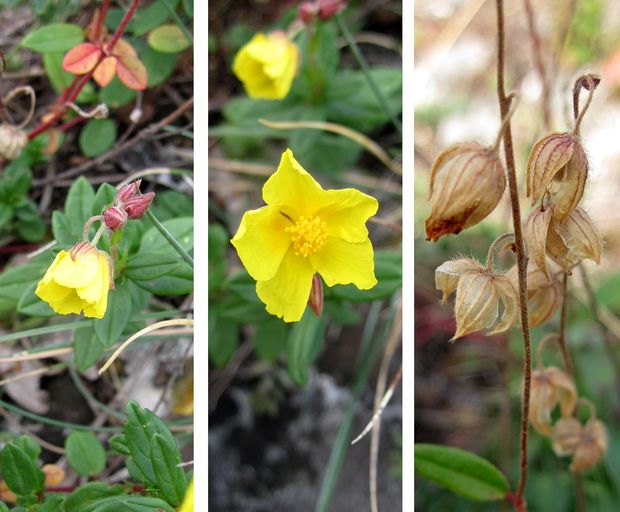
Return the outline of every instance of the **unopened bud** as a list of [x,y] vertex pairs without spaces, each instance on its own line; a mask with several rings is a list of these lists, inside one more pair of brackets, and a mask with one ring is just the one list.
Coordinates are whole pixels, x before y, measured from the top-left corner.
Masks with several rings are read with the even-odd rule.
[[45,475],[45,487],[52,487],[57,486],[61,484],[65,477],[65,472],[63,468],[55,464],[47,464],[42,467],[42,469]]
[[483,147],[476,143],[467,143],[452,146],[444,151],[437,157],[431,172],[429,199],[432,207],[431,214],[426,220],[426,239],[436,241],[443,235],[456,234],[479,223],[493,211],[502,197],[506,182],[504,170],[496,151]]
[[123,207],[125,211],[130,219],[137,219],[141,217],[145,214],[153,200],[155,196],[155,192],[150,192],[150,193],[138,195],[131,198],[126,201]]
[[28,143],[28,135],[21,129],[5,123],[0,125],[0,156],[1,156],[9,160],[13,160],[20,156],[21,153]]
[[122,209],[116,206],[112,206],[105,210],[103,214],[105,223],[108,228],[112,231],[116,231],[119,229],[123,228],[126,223],[128,218],[128,214]]
[[322,280],[319,274],[315,273],[313,277],[312,284],[308,304],[317,317],[321,318],[324,302],[324,294],[323,289]]
[[300,5],[299,10],[299,16],[302,21],[306,24],[311,23],[318,14],[318,8],[316,4],[312,2],[305,2]]
[[543,138],[534,145],[528,159],[527,168],[527,196],[531,198],[533,206],[548,192],[555,206],[553,214],[555,218],[562,220],[576,207],[582,197],[588,172],[588,163],[579,136],[571,133],[553,133]]
[[344,0],[317,0],[318,8],[318,15],[321,20],[326,21],[330,19],[338,12],[344,8],[345,4]]
[[141,183],[141,178],[124,186],[118,191],[117,197],[117,201],[124,203],[129,199],[139,193],[139,187]]

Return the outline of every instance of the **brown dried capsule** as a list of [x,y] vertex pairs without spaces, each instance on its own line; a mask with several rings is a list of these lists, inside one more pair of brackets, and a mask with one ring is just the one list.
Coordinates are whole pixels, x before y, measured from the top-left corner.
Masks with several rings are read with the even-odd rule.
[[553,432],[551,424],[551,411],[559,404],[562,416],[566,417],[571,415],[577,402],[577,395],[575,386],[572,379],[566,372],[554,367],[543,368],[532,372],[529,419],[533,427],[544,435],[551,436]]
[[608,449],[608,438],[605,426],[601,421],[593,417],[583,427],[576,418],[563,418],[558,421],[553,428],[552,445],[554,452],[559,456],[574,455],[570,467],[571,472],[581,473],[596,465]]
[[13,160],[18,158],[28,143],[28,135],[21,129],[5,123],[0,125],[0,156],[1,156],[9,160]]
[[[489,266],[483,266],[477,261],[465,258],[446,262],[436,269],[436,287],[442,291],[444,300],[456,289],[456,295],[454,311],[457,327],[452,341],[476,331],[487,329],[488,336],[507,331],[514,323],[518,314],[518,303],[517,292],[509,280],[504,276],[493,272]],[[500,304],[504,308],[500,317]]]
[[[561,285],[552,275],[549,281],[544,273],[537,265],[534,261],[530,260],[527,270],[528,313],[529,324],[530,328],[537,327],[550,319],[561,303],[562,295]],[[505,274],[517,290],[518,288],[518,272],[516,264]]]
[[430,216],[425,220],[426,232],[426,239],[436,241],[443,235],[456,234],[479,223],[493,211],[502,197],[506,183],[504,170],[496,150],[485,148],[476,143],[464,143],[449,147],[438,156],[432,168],[429,191],[429,199],[432,208]]
[[557,219],[564,219],[577,205],[582,197],[588,172],[587,158],[578,135],[571,133],[553,133],[538,141],[533,147],[528,159],[527,168],[527,196],[531,197],[533,206],[548,192],[555,206],[553,214]]
[[553,206],[550,205],[544,208],[537,208],[533,210],[528,218],[525,228],[525,237],[528,249],[529,255],[549,281],[551,279],[546,260],[548,232],[553,213]]

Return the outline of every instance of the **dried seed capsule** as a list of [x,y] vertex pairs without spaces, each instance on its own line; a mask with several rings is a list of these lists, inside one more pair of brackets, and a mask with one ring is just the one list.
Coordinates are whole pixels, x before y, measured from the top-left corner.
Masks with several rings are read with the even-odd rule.
[[538,267],[549,281],[551,279],[546,260],[548,232],[553,213],[553,206],[548,206],[545,208],[535,208],[528,218],[525,229],[525,237],[529,254]]
[[608,439],[606,430],[604,424],[599,420],[591,418],[581,432],[580,440],[574,451],[572,461],[569,467],[572,472],[582,472],[588,470],[597,464],[608,448]]
[[5,123],[0,125],[0,156],[1,156],[9,160],[13,160],[20,156],[21,153],[28,143],[28,135],[21,129]]
[[[460,338],[472,332],[487,329],[487,335],[498,334],[507,330],[514,324],[518,313],[518,302],[517,293],[510,281],[504,276],[495,273],[474,260],[461,259],[447,262],[436,269],[436,287],[442,291],[444,301],[450,293],[456,289],[456,295],[454,311],[457,327],[453,340]],[[503,312],[500,317],[499,311],[500,303],[503,307]]]
[[[561,303],[562,294],[561,285],[552,275],[549,281],[544,273],[537,265],[534,261],[530,260],[527,270],[528,313],[529,325],[532,328],[541,325],[550,319]],[[518,288],[518,270],[516,264],[505,274],[511,282],[516,290]]]
[[551,436],[553,432],[551,424],[551,411],[559,404],[563,418],[570,416],[575,408],[577,398],[576,389],[572,379],[566,372],[554,367],[549,367],[541,370],[534,370],[532,373],[531,396],[530,400],[529,419],[534,428],[544,435]]
[[555,206],[553,215],[560,220],[566,217],[577,205],[582,197],[588,172],[588,163],[579,136],[571,133],[553,133],[538,141],[533,147],[528,159],[527,168],[527,196],[532,198],[532,205],[536,204],[548,191]]
[[449,147],[438,156],[432,168],[429,191],[429,199],[432,208],[430,216],[426,220],[426,239],[436,241],[443,235],[457,234],[462,230],[476,225],[493,211],[502,197],[505,187],[505,173],[497,152],[474,143],[464,143]]
[[552,438],[552,447],[556,455],[561,456],[571,455],[579,443],[582,427],[579,421],[572,417],[566,417],[558,420],[553,427]]

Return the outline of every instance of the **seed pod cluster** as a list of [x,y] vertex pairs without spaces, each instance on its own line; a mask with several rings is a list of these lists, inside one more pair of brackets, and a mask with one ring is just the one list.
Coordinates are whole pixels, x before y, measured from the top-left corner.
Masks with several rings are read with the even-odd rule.
[[559,404],[562,417],[569,417],[574,410],[577,400],[577,392],[572,378],[564,371],[554,367],[547,367],[532,372],[532,379],[530,401],[529,420],[536,430],[547,436],[551,436],[553,431],[551,423],[551,413]]
[[571,417],[558,420],[553,429],[552,440],[552,447],[557,456],[565,456],[572,455],[572,461],[568,469],[575,473],[581,473],[591,468],[597,464],[608,449],[608,438],[606,429],[603,423],[595,417],[591,417],[584,427],[576,418]]
[[496,149],[486,148],[474,142],[459,144],[449,147],[438,156],[432,168],[429,192],[429,199],[432,208],[430,216],[425,221],[427,240],[437,241],[443,235],[456,234],[479,223],[493,211],[503,195],[506,183],[505,173]]
[[[488,335],[498,334],[507,331],[514,323],[518,316],[518,298],[516,290],[508,278],[504,275],[497,273],[475,260],[467,258],[461,258],[448,261],[439,266],[435,272],[436,288],[442,291],[444,302],[452,292],[456,291],[454,311],[456,322],[456,332],[452,340],[460,338],[475,331],[486,330]],[[500,316],[500,305],[504,310]]]

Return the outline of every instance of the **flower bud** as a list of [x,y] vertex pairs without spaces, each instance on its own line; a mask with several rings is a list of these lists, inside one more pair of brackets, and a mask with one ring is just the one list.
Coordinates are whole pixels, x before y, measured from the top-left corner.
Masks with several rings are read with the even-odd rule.
[[[536,327],[544,323],[550,319],[561,303],[562,297],[562,292],[561,285],[553,275],[549,281],[534,261],[530,260],[527,269],[528,316],[530,328]],[[505,275],[511,282],[516,290],[518,290],[518,270],[515,264]]]
[[28,143],[28,136],[23,130],[5,123],[0,125],[0,156],[1,156],[9,160],[13,160],[20,156],[21,153]]
[[128,218],[128,214],[122,209],[116,206],[112,206],[107,209],[103,212],[104,221],[107,227],[112,231],[116,231],[119,229],[123,228],[126,223]]
[[[507,330],[514,324],[518,313],[518,299],[516,290],[506,277],[495,273],[474,260],[461,259],[447,262],[436,269],[436,287],[442,291],[444,299],[456,288],[456,296],[454,310],[457,328],[452,341],[476,331],[487,329],[487,335],[498,334]],[[499,305],[503,304],[503,314],[499,316]]]
[[320,318],[322,313],[324,302],[324,295],[322,281],[320,275],[316,272],[313,277],[311,289],[308,304],[316,316]]
[[533,370],[532,375],[529,419],[534,428],[544,435],[551,436],[553,432],[551,424],[551,413],[558,403],[563,417],[571,416],[577,401],[576,389],[571,377],[566,372],[554,367],[549,367],[541,370]]
[[588,166],[587,159],[578,135],[567,133],[553,133],[543,138],[534,145],[528,159],[527,168],[527,196],[532,198],[532,205],[536,204],[548,191],[555,206],[553,214],[555,218],[562,220],[576,207],[582,197],[588,172]]
[[315,3],[311,2],[305,2],[300,5],[299,10],[299,16],[302,21],[306,24],[308,24],[312,22],[318,13],[318,7]]
[[338,12],[343,9],[345,4],[344,0],[318,0],[318,15],[321,20],[326,21],[330,19]]
[[42,467],[42,469],[45,475],[45,487],[52,487],[57,486],[61,484],[65,477],[65,472],[63,468],[55,464],[47,464]]
[[145,214],[153,200],[155,196],[155,192],[148,192],[150,193],[138,195],[131,198],[126,201],[123,207],[125,211],[130,219],[137,219],[141,217]]
[[118,191],[117,197],[117,201],[124,203],[129,199],[133,197],[139,193],[139,187],[141,183],[141,178],[124,186]]
[[429,199],[432,208],[430,216],[426,220],[426,239],[436,241],[443,235],[457,234],[462,230],[474,226],[485,218],[494,210],[502,196],[505,188],[505,174],[497,153],[476,143],[466,143],[452,146],[442,152],[437,158],[432,168],[429,191]]

